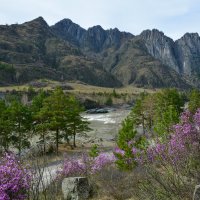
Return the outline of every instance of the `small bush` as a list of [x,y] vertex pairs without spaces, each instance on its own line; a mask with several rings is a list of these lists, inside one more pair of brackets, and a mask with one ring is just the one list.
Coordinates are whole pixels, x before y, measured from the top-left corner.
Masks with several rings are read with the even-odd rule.
[[111,96],[108,96],[105,103],[108,107],[109,106],[113,105],[113,101]]
[[9,199],[16,200],[23,200],[27,198],[28,196],[28,191],[30,187],[31,179],[31,175],[30,171],[26,168],[22,166],[21,162],[17,160],[13,154],[5,154],[0,163],[0,199],[5,200],[11,200]]

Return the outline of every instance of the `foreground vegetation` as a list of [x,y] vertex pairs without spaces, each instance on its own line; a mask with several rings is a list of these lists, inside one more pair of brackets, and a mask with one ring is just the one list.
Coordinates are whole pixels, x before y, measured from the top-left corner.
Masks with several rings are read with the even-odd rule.
[[[137,100],[130,114],[124,121],[118,135],[117,144],[116,148],[110,153],[101,152],[95,144],[89,153],[84,153],[80,158],[65,158],[62,166],[57,172],[55,177],[52,176],[53,183],[48,186],[44,186],[43,192],[33,185],[39,185],[43,182],[43,178],[44,169],[42,165],[38,165],[36,171],[41,173],[36,174],[12,155],[6,154],[0,165],[2,175],[0,184],[3,189],[0,194],[4,200],[7,194],[7,199],[62,199],[61,190],[61,182],[64,177],[79,176],[87,176],[93,188],[92,193],[96,200],[98,198],[117,199],[122,200],[131,198],[136,199],[177,200],[182,199],[188,200],[192,198],[195,185],[199,184],[200,164],[200,103],[199,99],[200,95],[200,91],[194,90],[189,94],[181,93],[174,89],[166,89],[153,94],[142,93]],[[69,134],[75,135],[76,131],[83,131],[88,129],[87,123],[80,118],[80,108],[74,97],[66,98],[61,89],[56,89],[48,98],[43,91],[36,97],[35,97],[30,108],[25,107],[21,105],[23,112],[23,117],[20,117],[22,125],[13,121],[8,118],[2,118],[6,123],[1,125],[3,130],[9,130],[7,124],[9,124],[16,129],[8,131],[19,134],[23,139],[21,145],[26,138],[24,135],[25,127],[30,128],[29,120],[23,126],[24,119],[28,118],[32,115],[31,125],[34,121],[34,131],[41,136],[45,151],[45,142],[47,135],[47,130],[53,132],[52,139],[56,145],[59,139]],[[1,103],[5,113],[13,114],[18,107],[19,103],[14,102],[8,105],[4,102]],[[17,177],[13,180],[21,180],[17,182],[12,181],[10,168],[11,164],[20,173],[15,173]],[[6,144],[3,149],[7,151],[10,144],[14,144],[5,137]],[[77,123],[77,129],[73,133],[73,125],[72,120]],[[185,102],[189,102],[186,108]],[[6,184],[10,181],[13,184]],[[54,195],[50,192],[54,190]],[[13,126],[18,124],[17,128]]]

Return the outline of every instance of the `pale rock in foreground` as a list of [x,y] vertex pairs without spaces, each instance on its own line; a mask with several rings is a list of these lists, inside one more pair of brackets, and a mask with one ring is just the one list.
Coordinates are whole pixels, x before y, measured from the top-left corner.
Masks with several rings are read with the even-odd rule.
[[71,177],[69,178],[65,178],[62,183],[62,190],[64,197],[65,200],[87,200],[89,198],[90,190],[90,186],[88,182],[88,179],[84,177]]
[[200,200],[200,185],[197,185],[195,188],[193,199],[194,200]]

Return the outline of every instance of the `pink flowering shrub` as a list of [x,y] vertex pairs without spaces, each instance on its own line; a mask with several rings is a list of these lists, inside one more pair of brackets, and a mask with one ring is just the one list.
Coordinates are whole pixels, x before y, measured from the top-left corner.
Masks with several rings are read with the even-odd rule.
[[24,168],[21,163],[17,160],[13,154],[5,154],[5,156],[1,159],[0,164],[0,200],[22,200],[27,198],[27,194],[30,187],[31,177],[28,169]]
[[103,169],[104,167],[114,163],[116,159],[113,153],[101,153],[91,161],[91,173],[96,173]]
[[183,112],[180,117],[180,123],[173,126],[172,131],[165,140],[157,138],[154,143],[150,145],[144,150],[136,149],[133,147],[134,160],[138,163],[140,170],[144,170],[143,171],[144,178],[139,180],[137,185],[139,197],[145,199],[148,195],[148,199],[191,199],[194,189],[195,185],[199,184],[200,178],[200,112],[199,108],[196,113],[193,115],[188,111]]
[[63,165],[61,169],[57,171],[57,178],[62,177],[67,177],[72,176],[76,174],[77,175],[85,174],[86,170],[86,165],[81,159],[77,160],[73,159],[66,159],[68,160],[64,160]]
[[118,147],[117,146],[114,150],[115,153],[120,155],[123,156],[124,156],[125,153],[126,152]]
[[64,160],[62,168],[57,172],[58,174],[57,178],[64,177],[75,176],[79,175],[92,174],[98,173],[100,171],[105,167],[109,165],[114,163],[116,159],[113,153],[101,153],[96,157],[88,157],[87,155],[83,155],[81,158],[77,159],[66,159]]
[[[165,141],[157,139],[155,142],[155,144],[147,146],[146,150],[144,149],[137,148],[132,141],[128,142],[129,149],[128,154],[132,153],[132,159],[139,164],[152,163],[159,160],[162,161],[172,162],[173,165],[176,162],[180,161],[190,156],[190,154],[197,150],[200,146],[200,109],[198,109],[194,116],[188,111],[183,112],[180,117],[181,121],[180,123],[173,126],[172,128],[172,132],[169,136]],[[121,157],[125,157],[127,153],[126,151],[116,147],[114,153]],[[129,160],[130,158],[131,156],[129,156]]]
[[[129,173],[133,173],[135,183],[134,186],[134,191],[140,199],[191,199],[194,189],[194,185],[199,184],[200,178],[200,110],[199,108],[193,116],[188,110],[181,114],[180,119],[180,123],[173,126],[169,135],[163,139],[154,138],[154,142],[150,143],[147,140],[147,145],[143,145],[143,143],[134,140],[127,142],[124,149],[116,147],[113,154],[107,153],[100,153],[97,157],[93,158],[85,156],[77,160],[64,160],[63,167],[59,172],[59,176],[69,176],[89,174],[96,174],[97,176],[105,173],[104,167],[115,164],[119,167],[121,164],[123,170],[124,165],[127,165],[126,169],[129,169]],[[117,170],[115,167],[105,169]],[[113,188],[113,181],[110,187]],[[134,181],[132,179],[129,185]],[[125,182],[129,182],[127,178]]]
[[153,162],[157,160],[163,160],[161,161],[167,160],[168,162],[172,162],[172,164],[176,164],[174,163],[177,162],[189,157],[192,154],[196,151],[198,151],[200,139],[200,108],[195,114],[194,116],[188,111],[183,112],[181,116],[181,121],[180,123],[173,126],[171,135],[169,135],[169,138],[164,142],[163,143],[158,140],[154,146],[149,146],[146,151],[147,161]]

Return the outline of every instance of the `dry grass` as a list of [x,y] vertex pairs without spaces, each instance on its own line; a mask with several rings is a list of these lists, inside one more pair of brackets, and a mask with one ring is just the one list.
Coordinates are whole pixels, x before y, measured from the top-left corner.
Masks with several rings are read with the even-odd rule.
[[[110,88],[94,86],[82,83],[72,82],[68,82],[66,83],[75,89],[73,90],[68,90],[68,92],[77,93],[83,93],[87,94],[96,93],[112,93],[114,88]],[[127,86],[119,88],[115,88],[115,91],[119,94],[125,94],[123,93],[130,94],[138,94],[142,92],[153,93],[157,90],[155,89],[149,89],[139,88],[132,86],[128,85],[130,86]],[[0,87],[0,92],[12,91],[13,90],[20,91],[24,91],[28,89],[29,85],[30,84],[23,84],[25,85],[6,86]],[[38,80],[41,81],[45,81],[47,84],[47,86],[42,89],[46,90],[50,90],[55,87],[60,85],[60,82],[49,80],[45,80]],[[38,90],[38,88],[33,88],[36,90]]]
[[[85,84],[75,83],[70,83],[68,84],[74,88],[73,92],[77,92],[89,94],[94,93],[101,93],[99,92],[106,93],[112,93],[114,88],[109,88],[94,86]],[[123,93],[130,94],[138,94],[142,92],[152,93],[156,91],[152,89],[149,89],[139,88],[132,86],[124,86],[126,87],[116,88],[115,89],[116,93],[121,94],[125,94]]]
[[89,177],[90,183],[91,181],[92,185],[96,186],[96,194],[94,195],[92,200],[138,200],[137,189],[137,185],[139,180],[141,179],[142,175],[139,170],[135,170],[130,172],[126,172],[119,170],[115,167],[111,166],[103,169],[98,173]]
[[[97,103],[99,105],[108,105],[107,103],[109,98],[111,98],[112,104],[113,105],[121,105],[129,103],[133,103],[138,96],[141,92],[153,93],[157,91],[156,89],[150,89],[138,88],[130,85],[125,87],[117,88],[111,88],[101,87],[89,85],[83,83],[75,82],[66,82],[60,83],[60,82],[42,79],[43,80],[39,80],[36,82],[45,82],[45,87],[41,88],[33,87],[35,91],[40,91],[38,90],[43,89],[45,91],[49,91],[53,90],[58,86],[64,86],[65,84],[73,88],[73,89],[69,90],[65,90],[65,92],[69,93],[74,95],[83,102],[87,99]],[[28,91],[29,85],[30,84],[23,84],[25,85],[14,86],[10,86],[0,87],[0,92],[10,92],[15,90],[16,91]],[[118,96],[114,96],[114,89],[117,95]]]

